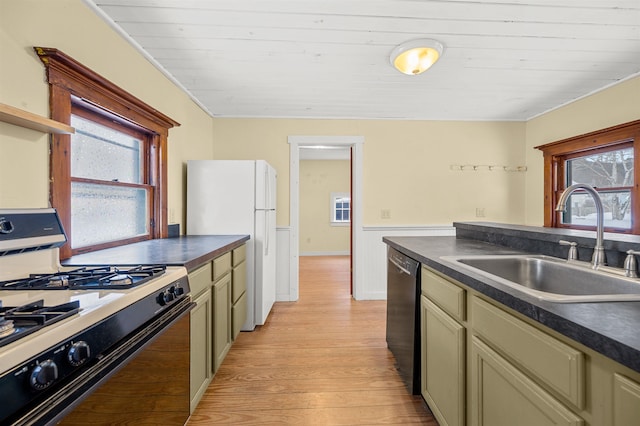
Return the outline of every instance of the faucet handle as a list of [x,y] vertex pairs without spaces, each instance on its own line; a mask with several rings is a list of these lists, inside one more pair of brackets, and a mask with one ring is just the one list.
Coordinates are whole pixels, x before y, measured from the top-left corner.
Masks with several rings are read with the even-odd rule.
[[637,262],[635,256],[636,255],[640,254],[640,251],[628,250],[624,263],[625,276],[629,277],[638,278],[637,269]]
[[564,240],[559,240],[559,244],[562,245],[566,245],[570,246],[568,253],[567,260],[578,260],[578,258],[577,243]]

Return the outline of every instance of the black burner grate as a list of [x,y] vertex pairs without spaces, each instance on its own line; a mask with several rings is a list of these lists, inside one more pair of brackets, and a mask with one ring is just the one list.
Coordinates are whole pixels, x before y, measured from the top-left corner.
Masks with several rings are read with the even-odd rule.
[[4,337],[0,337],[0,347],[26,336],[46,326],[53,324],[79,312],[80,306],[78,300],[55,306],[45,307],[43,299],[35,302],[17,307],[0,307],[0,326],[4,332],[0,334]]
[[73,270],[42,274],[31,274],[27,277],[0,282],[0,290],[50,290],[69,289],[73,290],[110,289],[128,289],[142,284],[153,278],[163,274],[166,270],[166,265],[156,265],[144,266],[140,265],[131,267],[98,266],[92,267],[83,267]]

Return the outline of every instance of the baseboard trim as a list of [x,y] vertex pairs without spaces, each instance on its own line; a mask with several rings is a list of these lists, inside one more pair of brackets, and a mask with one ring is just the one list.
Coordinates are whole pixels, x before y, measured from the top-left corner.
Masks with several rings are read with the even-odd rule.
[[350,255],[350,251],[320,251],[316,252],[300,252],[300,256],[339,256]]

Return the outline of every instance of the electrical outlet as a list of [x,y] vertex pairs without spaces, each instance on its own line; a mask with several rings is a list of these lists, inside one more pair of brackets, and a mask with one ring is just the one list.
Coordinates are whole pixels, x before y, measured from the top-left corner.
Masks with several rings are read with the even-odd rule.
[[391,215],[391,213],[389,209],[382,209],[380,212],[381,219],[390,219]]
[[477,207],[476,210],[475,216],[478,217],[485,217],[485,208],[481,207]]
[[169,211],[169,223],[175,223],[175,210],[172,208],[170,208]]

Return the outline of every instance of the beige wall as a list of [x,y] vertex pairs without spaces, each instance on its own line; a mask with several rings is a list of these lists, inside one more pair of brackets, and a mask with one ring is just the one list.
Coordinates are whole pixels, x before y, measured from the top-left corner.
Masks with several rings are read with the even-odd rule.
[[[0,0],[0,102],[48,117],[48,86],[45,81],[44,67],[33,51],[33,46],[51,47],[59,49],[181,124],[169,132],[168,196],[170,221],[183,223],[185,160],[192,158],[212,158],[212,121],[209,115],[196,105],[186,94],[170,81],[93,12],[80,0]],[[0,208],[48,207],[48,135],[0,122]]]
[[[0,102],[48,117],[48,89],[44,77],[44,67],[33,52],[33,45],[58,48],[160,111],[181,123],[180,127],[171,130],[169,141],[169,215],[172,222],[184,223],[185,187],[185,163],[187,159],[213,158],[266,159],[278,170],[278,226],[289,225],[289,135],[355,135],[364,137],[363,156],[364,189],[363,198],[364,222],[365,226],[449,224],[457,220],[481,220],[538,225],[542,223],[542,155],[532,147],[559,139],[640,118],[640,76],[526,122],[465,122],[362,120],[230,119],[211,118],[80,0],[0,0]],[[0,122],[0,208],[43,207],[48,206],[48,135]],[[486,172],[455,172],[449,169],[452,164],[528,165],[527,173]],[[476,208],[485,208],[485,218],[476,218]],[[381,210],[390,210],[391,219],[381,219]]]
[[299,248],[301,254],[320,254],[343,253],[350,252],[350,226],[331,226],[331,211],[330,207],[331,193],[341,192],[350,193],[350,162],[345,160],[301,160],[300,165],[300,215]]
[[[403,225],[433,225],[448,224],[456,220],[476,220],[476,207],[484,208],[486,217],[481,219],[520,224],[525,218],[523,189],[526,173],[509,173],[500,171],[456,172],[450,169],[451,164],[493,164],[515,166],[524,164],[525,123],[516,122],[451,122],[429,121],[264,119],[236,119],[214,118],[214,157],[221,159],[265,159],[275,167],[278,173],[278,226],[289,225],[289,152],[288,135],[330,136],[363,136],[363,209],[365,226]],[[390,210],[390,219],[381,219],[381,210]]]
[[640,76],[626,81],[528,121],[526,125],[526,156],[529,169],[524,190],[526,194],[526,212],[525,223],[534,226],[542,226],[544,220],[543,157],[541,151],[535,149],[536,146],[624,123],[640,119]]

